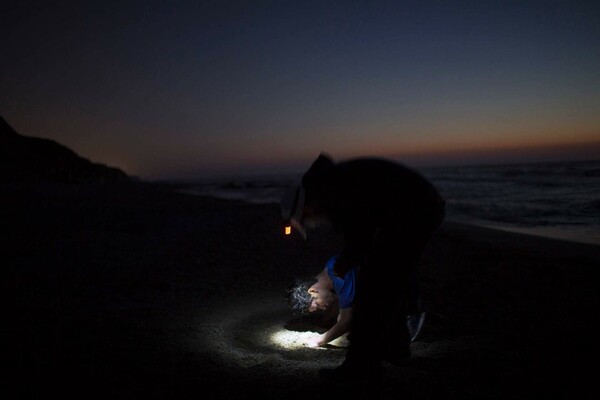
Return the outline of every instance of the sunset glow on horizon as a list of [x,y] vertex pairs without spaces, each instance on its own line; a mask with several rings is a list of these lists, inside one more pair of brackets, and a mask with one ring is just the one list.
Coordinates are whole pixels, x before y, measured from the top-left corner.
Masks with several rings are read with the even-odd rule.
[[338,159],[366,156],[383,156],[419,166],[467,163],[597,159],[600,147],[600,7],[585,1],[528,2],[493,4],[486,2],[436,3],[414,2],[199,2],[148,2],[123,5],[90,2],[58,5],[23,1],[8,6],[1,40],[7,61],[0,69],[0,113],[19,134],[54,139],[93,161],[112,165],[145,179],[188,179],[217,174],[285,172],[305,169],[323,151]]

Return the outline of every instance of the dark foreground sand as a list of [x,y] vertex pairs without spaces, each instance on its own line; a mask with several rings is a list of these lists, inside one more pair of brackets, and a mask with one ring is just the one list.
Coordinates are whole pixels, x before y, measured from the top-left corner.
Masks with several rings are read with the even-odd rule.
[[400,368],[385,364],[383,379],[377,384],[335,388],[318,382],[317,368],[336,366],[343,360],[345,349],[286,349],[270,340],[293,317],[285,305],[284,290],[297,277],[314,275],[341,244],[331,231],[316,232],[308,241],[282,236],[278,206],[255,205],[170,193],[157,186],[138,184],[119,187],[2,187],[2,276],[5,312],[2,325],[4,373],[2,377],[2,398],[99,398],[298,399],[315,398],[456,399],[573,398],[588,389],[597,389],[598,339],[596,324],[598,317],[600,246],[571,243],[448,223],[442,227],[423,260],[422,287],[428,319],[418,342],[413,344],[413,358]]

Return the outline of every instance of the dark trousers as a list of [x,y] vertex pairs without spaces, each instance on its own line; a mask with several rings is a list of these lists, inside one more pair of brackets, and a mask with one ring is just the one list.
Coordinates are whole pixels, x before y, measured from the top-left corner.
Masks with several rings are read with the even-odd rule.
[[400,224],[392,224],[379,228],[375,234],[371,250],[357,276],[356,290],[351,331],[352,338],[347,357],[348,361],[354,361],[374,365],[385,359],[402,358],[410,355],[410,338],[406,322],[406,315],[418,311],[418,283],[416,283],[418,265],[426,246],[444,218],[443,207],[427,216]]

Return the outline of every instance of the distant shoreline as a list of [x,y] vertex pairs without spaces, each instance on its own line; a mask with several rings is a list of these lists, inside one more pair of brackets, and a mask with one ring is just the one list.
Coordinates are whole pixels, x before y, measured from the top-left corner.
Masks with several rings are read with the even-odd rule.
[[[588,244],[600,245],[600,226],[596,217],[600,207],[600,161],[576,162],[566,162],[495,165],[479,165],[424,169],[420,170],[438,189],[447,200],[446,214],[447,219],[500,230]],[[283,174],[267,176],[242,176],[211,180],[173,184],[172,189],[186,193],[222,199],[244,201],[251,204],[269,203],[278,204],[283,194],[299,181],[298,175]]]
[[562,229],[559,227],[521,227],[505,225],[497,223],[472,219],[451,218],[447,218],[448,222],[456,223],[466,225],[486,228],[494,230],[543,238],[590,245],[600,246],[600,235],[593,232],[588,236],[582,235],[578,233]]
[[[585,235],[580,232],[566,230],[556,226],[522,227],[514,226],[471,218],[447,217],[447,222],[486,228],[501,231],[564,241],[600,246],[600,235],[590,229],[588,235]],[[233,195],[229,197],[199,193],[199,192],[192,189],[183,189],[179,188],[174,190],[175,192],[194,196],[213,198],[212,199],[228,201],[239,201],[248,204],[258,205],[265,204],[277,205],[277,202],[260,202]]]

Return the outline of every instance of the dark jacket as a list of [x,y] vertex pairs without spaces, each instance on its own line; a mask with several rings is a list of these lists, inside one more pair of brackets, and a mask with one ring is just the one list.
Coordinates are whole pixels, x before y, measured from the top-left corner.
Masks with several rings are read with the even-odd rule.
[[302,178],[308,196],[317,194],[335,229],[344,235],[344,248],[340,256],[341,260],[350,263],[362,263],[363,258],[381,234],[395,235],[400,239],[427,234],[423,230],[434,230],[442,220],[445,201],[433,185],[417,172],[407,167],[387,160],[372,158],[356,159],[335,164],[328,157],[321,155]]

